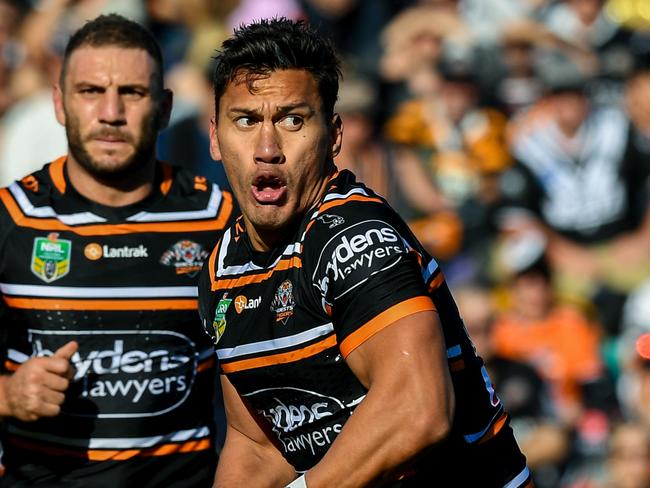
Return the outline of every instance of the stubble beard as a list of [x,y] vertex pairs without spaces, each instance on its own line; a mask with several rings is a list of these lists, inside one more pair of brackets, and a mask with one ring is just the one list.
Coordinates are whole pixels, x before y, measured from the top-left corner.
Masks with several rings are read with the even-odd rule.
[[155,157],[155,145],[158,132],[160,114],[155,110],[144,118],[141,127],[141,136],[134,146],[133,154],[125,160],[119,163],[110,165],[103,164],[92,157],[86,148],[86,143],[99,136],[105,136],[118,135],[128,142],[133,143],[133,138],[130,134],[121,132],[119,127],[107,127],[89,134],[84,139],[81,134],[79,119],[73,114],[66,111],[66,123],[65,127],[70,153],[82,168],[97,180],[113,186],[127,183],[134,184],[137,178]]

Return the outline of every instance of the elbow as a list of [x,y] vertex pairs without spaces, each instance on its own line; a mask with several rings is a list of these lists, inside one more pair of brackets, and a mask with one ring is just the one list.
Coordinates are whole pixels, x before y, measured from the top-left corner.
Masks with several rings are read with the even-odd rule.
[[426,408],[422,408],[419,413],[414,417],[418,432],[421,434],[421,444],[423,448],[432,446],[440,442],[449,436],[452,429],[455,405],[453,393],[444,405],[436,404],[434,405],[428,404]]

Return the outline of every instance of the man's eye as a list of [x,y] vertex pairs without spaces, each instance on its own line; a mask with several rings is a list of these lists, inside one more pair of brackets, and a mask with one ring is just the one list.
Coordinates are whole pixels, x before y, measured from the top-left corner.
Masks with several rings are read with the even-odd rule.
[[86,95],[90,95],[100,93],[100,89],[96,87],[86,87],[79,89],[79,93]]
[[282,127],[292,130],[296,130],[301,128],[303,124],[304,120],[302,117],[295,115],[287,115],[280,120],[279,123]]
[[140,99],[144,97],[145,93],[141,90],[131,89],[127,89],[129,90],[122,90],[120,93],[122,96],[128,99]]
[[255,123],[255,121],[252,117],[246,116],[242,116],[235,119],[235,122],[237,126],[244,128],[252,127]]

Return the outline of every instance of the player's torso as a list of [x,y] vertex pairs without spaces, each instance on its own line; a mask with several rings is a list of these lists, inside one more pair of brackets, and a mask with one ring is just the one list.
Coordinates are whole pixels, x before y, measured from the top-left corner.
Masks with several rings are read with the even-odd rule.
[[308,469],[326,452],[354,408],[365,395],[366,391],[349,369],[340,352],[331,319],[324,311],[303,255],[301,243],[295,243],[281,256],[269,259],[271,266],[245,270],[239,276],[231,275],[215,282],[216,307],[212,326],[220,336],[216,349],[222,369],[241,394],[269,424],[291,462],[299,469]]
[[15,421],[5,422],[7,443],[16,438],[25,447],[31,442],[66,445],[91,460],[138,454],[163,446],[171,452],[193,443],[193,448],[208,449],[211,443],[214,361],[209,342],[200,326],[196,310],[197,276],[219,233],[213,223],[191,221],[191,212],[163,199],[157,202],[155,213],[142,212],[138,217],[126,222],[115,221],[82,208],[74,209],[60,207],[57,197],[34,199],[25,189],[13,187],[11,191],[2,190],[3,205],[13,221],[9,231],[3,235],[0,283],[6,313],[4,318],[6,351],[5,370],[13,371],[32,356],[48,356],[70,340],[78,341],[79,349],[71,359],[75,374],[59,416],[27,424]]

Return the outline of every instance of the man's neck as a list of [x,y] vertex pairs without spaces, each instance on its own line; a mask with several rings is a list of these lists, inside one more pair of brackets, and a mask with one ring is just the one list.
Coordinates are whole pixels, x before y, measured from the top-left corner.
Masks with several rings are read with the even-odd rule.
[[75,161],[69,157],[66,164],[68,176],[71,184],[79,194],[88,199],[99,204],[111,207],[121,207],[136,203],[147,197],[153,189],[155,172],[155,160],[140,170],[130,175],[127,181],[119,182],[106,182],[89,173]]

